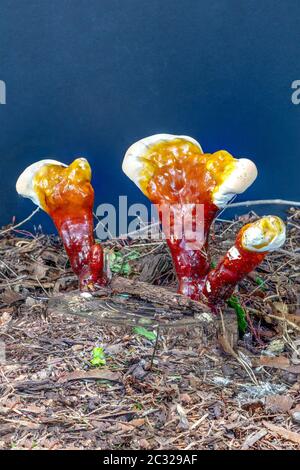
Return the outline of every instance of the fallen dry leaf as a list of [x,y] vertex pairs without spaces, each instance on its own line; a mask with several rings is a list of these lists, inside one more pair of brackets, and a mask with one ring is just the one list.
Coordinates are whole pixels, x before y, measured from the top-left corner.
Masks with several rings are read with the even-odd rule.
[[272,432],[273,432],[285,439],[293,442],[297,444],[300,444],[300,434],[292,431],[290,431],[282,427],[273,424],[266,421],[263,421],[264,426]]
[[29,405],[28,405],[24,408],[20,408],[21,413],[22,412],[26,412],[34,414],[42,415],[45,411],[45,407],[43,406],[37,406],[33,404]]
[[296,314],[297,315],[289,313],[289,305],[286,304],[282,302],[274,302],[272,305],[272,309],[275,315],[279,316],[280,317],[285,318],[289,321],[296,324],[296,325],[300,326],[300,316]]
[[274,313],[275,314],[279,314],[283,316],[288,313],[288,305],[282,302],[273,302],[272,305],[272,309]]
[[147,450],[151,448],[151,445],[148,440],[142,438],[142,439],[139,440],[139,444],[141,448],[142,449],[143,449]]
[[18,425],[19,426],[25,427],[27,428],[36,430],[40,428],[40,424],[36,422],[34,422],[27,420],[21,419],[23,420],[15,420],[6,418],[2,418],[3,420],[4,421],[8,423],[13,423]]
[[7,289],[2,293],[1,298],[4,304],[11,305],[19,301],[24,300],[24,296],[10,289]]
[[179,427],[186,430],[189,429],[189,423],[187,418],[186,413],[183,407],[178,403],[176,406],[176,410],[179,416]]
[[241,447],[241,450],[246,450],[252,447],[257,441],[261,439],[267,434],[267,430],[263,428],[257,432],[252,434],[249,436],[247,436],[244,442]]
[[222,334],[218,335],[218,339],[219,343],[224,351],[225,352],[228,354],[229,354],[236,358],[237,356],[237,355],[232,346],[232,344],[230,344],[230,341],[227,335],[228,334],[220,335]]
[[293,404],[294,401],[292,397],[288,395],[270,395],[266,397],[265,404],[266,409],[270,411],[275,413],[280,412],[287,412],[292,408]]
[[275,356],[261,356],[259,359],[259,365],[266,367],[270,367],[282,369],[286,369],[290,366],[290,362],[288,358],[283,356],[273,357]]
[[190,395],[186,393],[184,393],[180,395],[181,402],[186,405],[187,405],[192,402],[192,399]]
[[144,425],[145,423],[145,419],[143,418],[137,418],[132,420],[127,424],[129,425],[136,428],[136,427],[140,427]]
[[35,263],[32,264],[30,273],[31,277],[36,278],[40,280],[46,278],[47,274],[49,270],[49,266],[46,266],[41,258],[38,258]]
[[265,356],[261,356],[258,361],[257,366],[261,366],[279,369],[285,370],[288,372],[296,374],[300,374],[300,366],[290,364],[290,361],[287,357],[283,356],[273,357]]
[[4,327],[4,326],[8,325],[8,324],[11,320],[12,312],[8,310],[5,310],[0,316],[0,327]]

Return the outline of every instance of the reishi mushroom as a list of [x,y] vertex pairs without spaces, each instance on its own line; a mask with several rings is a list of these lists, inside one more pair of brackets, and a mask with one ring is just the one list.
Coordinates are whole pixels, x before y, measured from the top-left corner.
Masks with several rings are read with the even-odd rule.
[[284,244],[286,236],[286,229],[282,220],[276,216],[269,215],[261,218],[254,222],[243,226],[237,235],[235,243],[228,251],[215,269],[211,270],[208,274],[205,281],[203,289],[203,293],[208,299],[210,304],[214,306],[220,302],[229,298],[238,282],[257,267],[263,260],[268,253],[276,250]]
[[72,269],[79,278],[79,285],[81,290],[94,290],[106,284],[106,277],[103,272],[103,253],[101,245],[95,243],[93,228],[93,215],[94,193],[91,183],[91,167],[85,158],[78,158],[68,166],[55,160],[48,159],[39,161],[27,167],[17,180],[16,189],[21,196],[29,198],[38,206],[48,213],[52,219],[61,237],[71,265]]
[[[256,179],[257,171],[255,164],[247,158],[236,159],[226,151],[222,150],[211,154],[203,152],[199,143],[191,137],[166,134],[158,134],[140,140],[131,146],[127,151],[124,158],[122,168],[124,172],[158,208],[163,230],[167,234],[166,239],[171,252],[178,280],[178,292],[197,300],[207,298],[209,303],[217,303],[229,297],[237,282],[261,262],[267,252],[277,248],[284,243],[285,233],[283,222],[278,218],[270,216],[242,229],[233,248],[227,254],[215,270],[210,272],[210,262],[208,248],[208,242],[210,227],[219,210],[225,206],[235,195],[243,193]],[[175,232],[179,217],[190,218],[189,226],[195,229],[202,227],[202,232],[193,244],[189,243],[190,233],[183,232],[179,235]],[[255,237],[262,234],[266,249],[260,251],[255,245]],[[275,242],[268,242],[272,226],[279,231]],[[202,206],[204,212],[197,212],[197,206]],[[236,258],[232,260],[232,253],[236,253]]]

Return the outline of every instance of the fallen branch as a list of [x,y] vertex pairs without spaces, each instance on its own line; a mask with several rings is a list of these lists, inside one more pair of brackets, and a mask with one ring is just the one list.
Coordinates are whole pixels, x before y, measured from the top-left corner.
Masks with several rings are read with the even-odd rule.
[[233,207],[248,207],[254,205],[265,205],[270,204],[279,205],[300,206],[300,202],[298,201],[294,201],[279,199],[263,199],[265,200],[260,200],[246,201],[229,204],[223,209],[229,209]]
[[300,443],[300,434],[296,432],[291,431],[280,426],[275,425],[266,421],[263,421],[263,425],[269,430],[273,433],[277,434],[278,435],[284,439],[291,441],[299,445]]
[[298,331],[300,331],[300,327],[297,325],[292,321],[288,320],[285,316],[281,317],[276,315],[271,314],[267,314],[266,317],[275,319],[279,321],[283,322],[287,324],[293,328]]
[[113,293],[122,294],[129,294],[133,296],[152,303],[162,304],[166,307],[188,310],[195,313],[203,313],[208,310],[207,306],[201,302],[195,301],[185,296],[171,291],[162,287],[135,280],[128,279],[121,277],[114,277],[111,282],[111,289]]
[[106,287],[93,293],[80,293],[79,291],[64,293],[49,299],[48,306],[48,312],[57,312],[63,314],[79,316],[100,323],[113,323],[119,325],[152,325],[157,328],[159,324],[165,327],[185,326],[193,324],[205,327],[208,334],[215,334],[218,328],[218,318],[213,318],[207,306],[164,288],[135,280],[131,280],[121,277],[116,277],[112,279],[110,287]]

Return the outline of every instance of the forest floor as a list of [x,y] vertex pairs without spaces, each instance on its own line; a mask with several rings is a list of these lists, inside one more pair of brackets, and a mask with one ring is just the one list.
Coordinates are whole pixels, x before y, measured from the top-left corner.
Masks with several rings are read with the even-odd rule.
[[[283,249],[270,255],[257,270],[241,283],[236,294],[248,325],[246,333],[228,344],[225,334],[207,334],[200,324],[167,320],[156,335],[155,323],[145,322],[143,327],[134,327],[126,321],[126,306],[134,302],[133,295],[123,296],[118,323],[101,323],[49,308],[49,298],[71,292],[77,288],[76,279],[69,268],[66,256],[58,238],[40,233],[33,234],[9,227],[0,233],[0,449],[289,449],[300,449],[300,347],[299,270],[300,212],[292,208],[288,214],[288,239]],[[113,273],[174,290],[176,286],[171,260],[164,242],[150,243],[139,240],[116,240],[105,243],[110,255],[110,268]],[[249,213],[232,222],[220,221],[215,223],[212,235],[212,248],[214,261],[227,250],[241,225],[256,218],[254,213]],[[155,301],[143,303],[145,312],[155,308]],[[108,296],[105,302],[112,312],[117,309]],[[221,313],[225,316],[235,310],[227,306]]]

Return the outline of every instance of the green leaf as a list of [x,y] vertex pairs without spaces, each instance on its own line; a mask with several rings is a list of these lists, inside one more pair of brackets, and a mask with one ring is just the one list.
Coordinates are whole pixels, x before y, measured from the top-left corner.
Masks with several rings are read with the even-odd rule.
[[134,333],[142,336],[146,338],[151,341],[155,341],[157,336],[157,333],[154,331],[150,331],[143,327],[139,326],[135,326],[133,329]]
[[112,272],[119,273],[120,273],[122,269],[122,264],[116,263],[115,263],[110,267],[112,268],[110,268]]
[[132,269],[130,265],[126,260],[131,260],[135,259],[140,256],[138,252],[133,250],[133,251],[125,255],[119,252],[112,252],[110,255],[109,262],[111,271],[122,275],[128,275],[131,273]]
[[139,258],[140,257],[140,253],[138,251],[134,250],[133,250],[128,253],[130,254],[125,255],[126,259],[129,260],[134,260]]
[[134,407],[135,409],[140,411],[141,410],[143,409],[143,405],[139,402],[136,402],[134,405]]
[[121,270],[121,274],[125,275],[129,275],[130,274],[132,269],[131,268],[129,264],[128,263],[124,263],[126,264],[123,264]]
[[239,300],[238,297],[232,295],[227,301],[228,306],[232,307],[235,311],[237,316],[238,328],[241,333],[245,333],[246,330],[248,326],[246,318],[246,314],[245,310],[241,305]]
[[92,358],[90,362],[93,366],[97,367],[106,365],[105,353],[102,347],[95,347],[92,351]]

